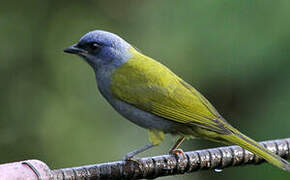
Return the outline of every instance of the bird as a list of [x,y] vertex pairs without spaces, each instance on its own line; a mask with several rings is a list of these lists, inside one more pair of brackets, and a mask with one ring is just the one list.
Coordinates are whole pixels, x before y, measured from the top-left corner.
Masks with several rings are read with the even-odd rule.
[[164,65],[157,61],[143,54],[139,50],[116,34],[102,30],[93,30],[82,36],[78,42],[64,49],[64,52],[77,55],[83,58],[94,70],[98,89],[102,95],[117,112],[130,121],[148,130],[148,134],[150,143],[125,155],[124,160],[132,160],[136,155],[162,143],[165,134],[168,133],[178,137],[174,146],[170,149],[169,154],[183,155],[183,150],[178,148],[186,138],[196,137],[225,144],[235,144],[247,150],[264,159],[273,165],[290,172],[290,163],[280,157],[245,135],[229,124],[203,95]]

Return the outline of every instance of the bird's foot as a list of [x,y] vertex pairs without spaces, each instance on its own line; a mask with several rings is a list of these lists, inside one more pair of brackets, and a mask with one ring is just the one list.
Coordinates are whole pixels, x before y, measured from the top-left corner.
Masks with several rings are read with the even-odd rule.
[[181,149],[173,149],[175,150],[171,150],[169,153],[169,154],[177,156],[179,159],[186,159],[186,157],[184,151]]
[[124,161],[132,161],[133,160],[134,162],[134,157],[135,153],[131,152],[127,153],[122,159]]
[[181,149],[176,149],[172,150],[168,153],[175,156],[178,163],[180,167],[184,167],[185,168],[187,164],[188,160],[187,162],[187,158],[183,150]]
[[132,153],[128,153],[121,159],[127,163],[131,163],[136,164],[138,165],[136,166],[140,168],[141,165],[139,161],[137,160],[139,159],[134,158],[134,156],[135,154],[131,152]]

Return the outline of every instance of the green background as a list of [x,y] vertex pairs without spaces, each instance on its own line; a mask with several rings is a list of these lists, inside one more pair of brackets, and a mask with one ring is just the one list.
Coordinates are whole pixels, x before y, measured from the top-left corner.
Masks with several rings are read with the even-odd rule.
[[[256,140],[265,140],[289,137],[290,77],[290,1],[284,0],[269,1],[211,0],[196,1],[148,0],[96,1],[92,0],[80,1],[51,1],[29,0],[25,1],[9,1],[1,2],[0,11],[0,78],[1,82],[0,105],[0,163],[36,158],[46,162],[52,169],[119,160],[128,152],[148,143],[146,131],[123,118],[108,105],[97,90],[94,74],[91,68],[78,57],[63,53],[64,48],[76,42],[83,34],[95,29],[102,29],[116,33],[140,49],[143,53],[160,61],[204,94],[228,121],[243,132]],[[286,179],[290,174],[267,164],[256,166],[229,168],[218,174],[212,170],[172,177],[165,177],[160,179],[214,179],[218,180],[235,179]],[[189,140],[181,146],[186,151],[220,146],[222,145],[201,140]],[[151,156],[167,153],[173,142],[173,138],[169,136],[161,146],[142,154],[141,156]]]

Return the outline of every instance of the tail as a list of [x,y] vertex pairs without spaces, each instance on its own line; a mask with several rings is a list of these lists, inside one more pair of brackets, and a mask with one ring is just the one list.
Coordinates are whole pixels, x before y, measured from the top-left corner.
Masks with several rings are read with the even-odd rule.
[[255,141],[239,132],[239,131],[231,127],[232,128],[230,128],[233,133],[233,134],[226,135],[222,135],[222,138],[226,140],[227,141],[242,147],[243,148],[253,153],[258,156],[263,158],[270,163],[286,171],[289,171],[290,173],[290,166],[289,162],[283,159],[279,156],[270,151],[259,144]]

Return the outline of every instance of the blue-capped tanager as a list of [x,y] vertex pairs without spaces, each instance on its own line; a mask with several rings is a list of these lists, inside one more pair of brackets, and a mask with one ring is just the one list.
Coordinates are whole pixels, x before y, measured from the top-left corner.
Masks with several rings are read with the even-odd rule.
[[288,162],[265,148],[253,140],[243,134],[229,124],[217,111],[206,98],[190,85],[162,64],[142,53],[120,37],[112,33],[100,30],[96,30],[86,34],[75,44],[65,49],[64,52],[75,54],[81,56],[93,69],[95,73],[99,91],[112,106],[117,111],[126,118],[136,124],[144,128],[148,129],[150,143],[141,148],[129,153],[124,157],[127,161],[137,154],[160,144],[164,138],[164,133],[169,133],[180,137],[169,153],[183,153],[178,147],[186,137],[198,137],[226,144],[236,144],[263,158],[270,163],[285,170],[290,171],[290,166]]

